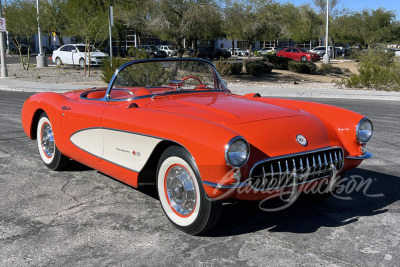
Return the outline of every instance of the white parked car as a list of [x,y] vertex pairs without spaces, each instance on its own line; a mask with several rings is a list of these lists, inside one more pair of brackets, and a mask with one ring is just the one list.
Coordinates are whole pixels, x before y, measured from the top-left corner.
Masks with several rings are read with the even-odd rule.
[[261,55],[267,55],[269,52],[274,51],[275,51],[275,47],[266,47],[260,50],[260,52]]
[[174,49],[173,46],[162,45],[158,47],[160,48],[158,49],[165,51],[167,53],[168,57],[176,56],[177,54],[177,50]]
[[[67,44],[62,46],[58,49],[53,51],[52,61],[58,65],[64,64],[73,65],[78,65],[84,68],[85,64],[85,44]],[[92,46],[90,46],[90,51],[86,59],[86,65],[88,65],[90,60],[90,65],[100,65],[104,58],[108,57],[108,55],[96,49]]]

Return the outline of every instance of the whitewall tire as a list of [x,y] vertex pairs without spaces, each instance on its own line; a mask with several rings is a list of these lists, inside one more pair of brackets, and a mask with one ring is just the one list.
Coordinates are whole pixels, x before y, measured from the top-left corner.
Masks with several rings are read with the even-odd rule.
[[47,167],[53,170],[60,170],[66,166],[70,159],[61,154],[57,147],[54,139],[54,135],[51,123],[46,113],[42,113],[39,120],[37,127],[37,143],[40,157]]
[[193,235],[202,233],[212,228],[218,221],[221,209],[221,205],[219,202],[210,200],[206,195],[200,177],[198,170],[192,157],[186,150],[181,147],[176,146],[172,146],[163,153],[158,163],[157,180],[157,189],[161,205],[165,213],[174,226],[183,231]]

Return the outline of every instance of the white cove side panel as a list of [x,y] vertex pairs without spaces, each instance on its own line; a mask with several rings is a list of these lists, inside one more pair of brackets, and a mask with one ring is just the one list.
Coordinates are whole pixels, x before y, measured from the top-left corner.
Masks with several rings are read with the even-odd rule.
[[103,153],[103,138],[102,129],[100,128],[92,128],[94,129],[89,129],[80,131],[73,134],[70,138],[71,142],[78,147],[83,150],[89,153],[101,158]]
[[162,139],[137,134],[128,132],[125,132],[108,129],[102,129],[104,140],[103,159],[129,169],[140,172],[146,163],[155,147]]

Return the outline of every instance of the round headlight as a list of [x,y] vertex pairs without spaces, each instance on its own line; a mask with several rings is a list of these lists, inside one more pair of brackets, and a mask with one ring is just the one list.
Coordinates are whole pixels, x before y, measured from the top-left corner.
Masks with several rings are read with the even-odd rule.
[[373,127],[372,122],[368,119],[367,118],[363,118],[359,123],[357,126],[356,132],[356,136],[358,141],[364,143],[369,141],[372,136],[373,131]]
[[227,164],[233,167],[240,167],[244,165],[247,161],[249,156],[249,146],[247,142],[241,137],[234,137],[225,147],[225,157]]

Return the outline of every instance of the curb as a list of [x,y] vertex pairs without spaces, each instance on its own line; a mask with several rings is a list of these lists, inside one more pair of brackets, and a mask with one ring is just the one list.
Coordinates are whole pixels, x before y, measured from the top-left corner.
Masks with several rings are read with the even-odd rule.
[[[316,98],[328,98],[351,99],[377,100],[400,101],[400,92],[393,92],[366,90],[341,89],[335,88],[334,84],[328,83],[307,83],[300,85],[296,85],[283,83],[260,85],[248,83],[249,84],[232,84],[227,86],[232,92],[237,94],[258,93],[266,97],[293,97]],[[16,80],[12,78],[4,78],[0,80],[0,90],[10,91],[31,92],[56,92],[61,93],[73,90],[97,87],[103,87],[105,86],[93,85],[56,84],[48,83],[32,82],[21,80]]]

